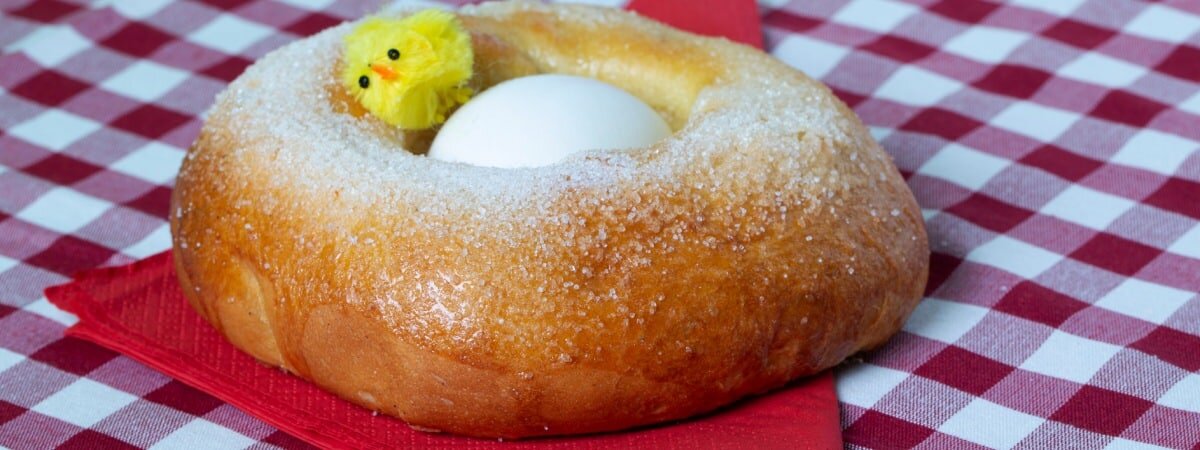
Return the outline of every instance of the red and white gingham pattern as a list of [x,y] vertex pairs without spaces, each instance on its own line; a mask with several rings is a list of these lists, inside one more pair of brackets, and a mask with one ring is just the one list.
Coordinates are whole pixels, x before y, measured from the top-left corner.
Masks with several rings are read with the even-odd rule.
[[[1113,0],[1016,0],[1008,4],[969,0],[798,1],[760,1],[770,52],[825,82],[863,118],[908,179],[927,219],[933,254],[929,293],[901,333],[885,346],[838,370],[846,440],[851,447],[1200,448],[1200,154],[1200,3],[1190,0],[1149,3]],[[167,248],[169,239],[164,220],[172,178],[214,94],[256,58],[282,44],[379,6],[344,0],[99,1],[88,4],[62,0],[0,0],[0,277],[0,447],[295,447],[303,444],[219,401],[93,344],[61,336],[74,318],[48,304],[40,292],[78,270],[131,261]]]

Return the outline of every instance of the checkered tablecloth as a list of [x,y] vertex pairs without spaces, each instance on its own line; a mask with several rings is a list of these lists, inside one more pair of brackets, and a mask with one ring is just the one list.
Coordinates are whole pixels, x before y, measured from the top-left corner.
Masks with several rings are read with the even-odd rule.
[[[768,49],[782,60],[825,82],[863,118],[906,176],[925,214],[933,252],[929,293],[899,334],[883,348],[844,364],[838,375],[846,442],[853,447],[1200,448],[1200,81],[1200,1],[1139,2],[1115,0],[1018,0],[1007,4],[970,0],[761,1]],[[103,348],[62,335],[75,319],[49,305],[41,291],[82,269],[126,263],[169,247],[165,218],[172,179],[215,94],[257,57],[287,42],[378,8],[378,3],[341,0],[215,0],[191,3],[156,0],[0,0],[0,384],[0,448],[83,447],[236,448],[304,445],[235,408]]]

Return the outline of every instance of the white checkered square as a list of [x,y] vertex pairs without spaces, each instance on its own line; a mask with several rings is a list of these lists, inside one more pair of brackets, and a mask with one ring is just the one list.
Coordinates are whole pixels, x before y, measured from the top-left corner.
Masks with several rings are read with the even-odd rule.
[[0,346],[0,373],[1,373],[25,360],[25,356],[21,354],[10,351]]
[[106,211],[112,205],[103,200],[80,193],[70,188],[59,186],[50,190],[17,214],[22,219],[51,230],[66,234],[71,233],[86,226]]
[[70,385],[35,405],[32,410],[82,427],[87,428],[136,400],[138,397],[86,378],[79,378]]
[[17,124],[5,132],[50,150],[58,151],[67,147],[81,138],[101,128],[101,124],[86,118],[58,109],[50,109],[27,121]]
[[837,65],[849,52],[847,48],[799,35],[790,35],[772,50],[773,55],[782,61],[816,79],[823,77],[833,70]]
[[1160,40],[1177,43],[1182,42],[1200,30],[1200,17],[1180,10],[1165,6],[1150,4],[1146,8],[1124,27],[1124,31],[1129,33]]
[[25,311],[47,318],[67,327],[71,326],[78,322],[78,318],[75,315],[62,310],[50,303],[45,296],[21,308]]
[[1109,87],[1121,87],[1129,85],[1142,76],[1147,73],[1147,68],[1130,63],[1095,52],[1084,52],[1081,56],[1065,66],[1056,73],[1060,75],[1086,82],[1093,83]]
[[159,98],[185,80],[190,75],[186,72],[147,60],[139,60],[133,64],[102,82],[101,86],[106,89],[144,102],[149,102]]
[[272,34],[271,28],[242,19],[232,14],[222,14],[199,29],[188,35],[187,40],[231,54],[235,54],[245,50],[255,43]]
[[[419,10],[432,8],[450,11],[454,9],[452,4],[442,3],[436,0],[397,0],[392,2],[388,2],[383,8],[381,12],[391,13],[408,12],[414,12]],[[605,2],[610,0],[594,0],[597,2]]]
[[1119,351],[1121,347],[1099,341],[1095,341],[1057,330],[1055,330],[1030,357],[1021,364],[1020,368],[1045,375],[1085,384]]
[[918,173],[946,180],[972,190],[980,190],[990,179],[1010,165],[1010,161],[966,147],[952,143],[944,148],[927,161],[918,169]]
[[1197,93],[1178,105],[1180,109],[1200,116],[1200,91],[1197,91]]
[[76,32],[71,26],[63,25],[49,25],[40,27],[35,31],[5,48],[7,52],[22,52],[28,57],[45,67],[54,67],[66,60],[91,46],[89,39]]
[[171,247],[171,239],[169,227],[166,223],[164,223],[140,241],[124,249],[122,253],[141,259],[158,253],[166,250]]
[[1110,160],[1117,163],[1148,170],[1167,175],[1173,175],[1176,170],[1196,149],[1200,148],[1200,144],[1178,136],[1150,129],[1140,129]]
[[1004,61],[1007,56],[1029,38],[1028,34],[993,27],[977,25],[969,28],[965,31],[944,44],[943,48],[961,56],[988,63],[998,63]]
[[895,129],[884,127],[868,126],[868,130],[871,135],[877,142],[881,142],[893,133]]
[[[1157,324],[1161,324],[1196,294],[1194,293],[1132,278],[1128,278],[1098,301],[1095,305]],[[1200,397],[1200,390],[1196,393]]]
[[0,273],[3,273],[9,269],[18,265],[19,261],[9,258],[3,255],[0,255]]
[[1110,224],[1135,205],[1133,201],[1117,196],[1098,191],[1076,184],[1072,184],[1047,204],[1041,208],[1041,213],[1089,227],[1098,230],[1103,230]]
[[1042,142],[1050,142],[1059,136],[1081,117],[1074,113],[1025,101],[1018,101],[1013,103],[990,121],[991,124],[1015,133],[1031,137]]
[[123,16],[134,19],[144,19],[152,16],[166,6],[170,4],[172,0],[112,0],[110,3],[111,7]]
[[1187,375],[1181,380],[1174,385],[1158,399],[1158,403],[1166,406],[1196,413],[1200,413],[1200,374],[1192,373]]
[[867,363],[848,365],[837,373],[836,382],[837,397],[840,401],[865,408],[870,408],[884,396],[909,377],[909,373]]
[[1172,252],[1197,259],[1200,259],[1200,224],[1198,224],[1175,241],[1168,249]]
[[862,28],[881,33],[893,31],[898,25],[918,11],[917,7],[899,2],[888,0],[861,0],[859,1],[851,2],[835,14],[831,19],[835,22]]
[[1060,16],[1066,16],[1080,6],[1086,0],[1010,0],[1012,4],[1018,5],[1026,8],[1043,11],[1049,13]]
[[1046,420],[1042,418],[1011,409],[981,398],[976,398],[952,416],[938,428],[939,431],[972,442],[992,448],[1011,448],[1031,433]]
[[165,183],[171,179],[177,174],[185,154],[183,150],[157,142],[150,143],[120,159],[111,165],[112,169],[135,177],[159,184]]
[[204,419],[198,418],[179,428],[149,448],[156,450],[244,449],[257,442],[237,432]]
[[875,97],[883,98],[901,103],[918,106],[932,106],[951,94],[962,89],[963,85],[959,81],[913,66],[902,66],[876,90]]
[[907,332],[946,343],[954,343],[970,330],[985,317],[989,310],[978,306],[926,297],[915,309],[909,317],[903,328]]
[[970,261],[984,264],[1005,270],[1028,279],[1032,279],[1062,260],[1062,256],[1044,249],[1007,236],[1002,235],[972,250],[965,258]]
[[[335,2],[335,0],[279,0],[279,1],[304,9],[316,11],[322,10]],[[400,3],[398,0],[396,3]]]

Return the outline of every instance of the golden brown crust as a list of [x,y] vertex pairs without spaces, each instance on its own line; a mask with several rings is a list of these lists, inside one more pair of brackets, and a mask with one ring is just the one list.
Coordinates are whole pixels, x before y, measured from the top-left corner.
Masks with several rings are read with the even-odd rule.
[[[281,57],[268,57],[221,97],[182,168],[172,200],[171,222],[180,282],[193,306],[235,345],[268,364],[280,366],[356,403],[403,419],[414,426],[476,436],[514,437],[612,430],[690,416],[827,368],[856,352],[879,345],[898,329],[923,292],[928,266],[927,244],[919,209],[896,169],[853,114],[821,85],[756,50],[688,35],[624,13],[577,7],[493,5],[461,13],[477,47],[478,88],[531,72],[566,72],[601,78],[646,99],[678,130],[676,142],[626,153],[595,152],[569,164],[505,175],[462,166],[463,175],[523,177],[548,187],[500,211],[468,211],[462,197],[478,198],[484,210],[492,193],[467,190],[448,194],[429,187],[419,170],[407,170],[395,185],[375,182],[362,194],[362,178],[305,162],[312,152],[331,152],[329,158],[355,159],[293,136],[256,126],[253,93]],[[736,108],[748,125],[722,143],[708,137],[716,116]],[[336,90],[321,89],[328,110],[368,123]],[[379,139],[412,149],[430,137],[379,133]],[[583,182],[578,179],[606,170],[623,175]],[[764,118],[749,117],[743,102],[755,102]],[[404,154],[404,164],[444,164]],[[334,42],[345,27],[311,39]],[[725,95],[729,86],[741,86],[746,95]],[[752,86],[767,86],[780,92],[756,92]]]

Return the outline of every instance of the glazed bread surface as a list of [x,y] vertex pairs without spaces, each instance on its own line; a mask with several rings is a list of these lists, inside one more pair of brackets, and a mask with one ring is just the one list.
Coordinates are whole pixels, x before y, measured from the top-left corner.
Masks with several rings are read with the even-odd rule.
[[564,73],[596,78],[621,87],[653,106],[675,130],[669,139],[647,148],[584,152],[556,165],[527,169],[500,169],[441,162],[421,155],[434,132],[403,133],[365,114],[342,91],[336,79],[342,38],[353,24],[342,25],[281,48],[258,61],[221,94],[179,172],[170,217],[180,283],[195,309],[238,348],[367,408],[401,418],[416,428],[487,437],[554,435],[614,430],[692,416],[834,366],[849,355],[879,345],[897,330],[923,294],[929,254],[920,211],[899,173],[859,120],[821,84],[757,50],[723,40],[694,36],[618,10],[505,2],[457,11],[471,35],[477,57],[473,87],[479,91],[506,79],[537,73]]

